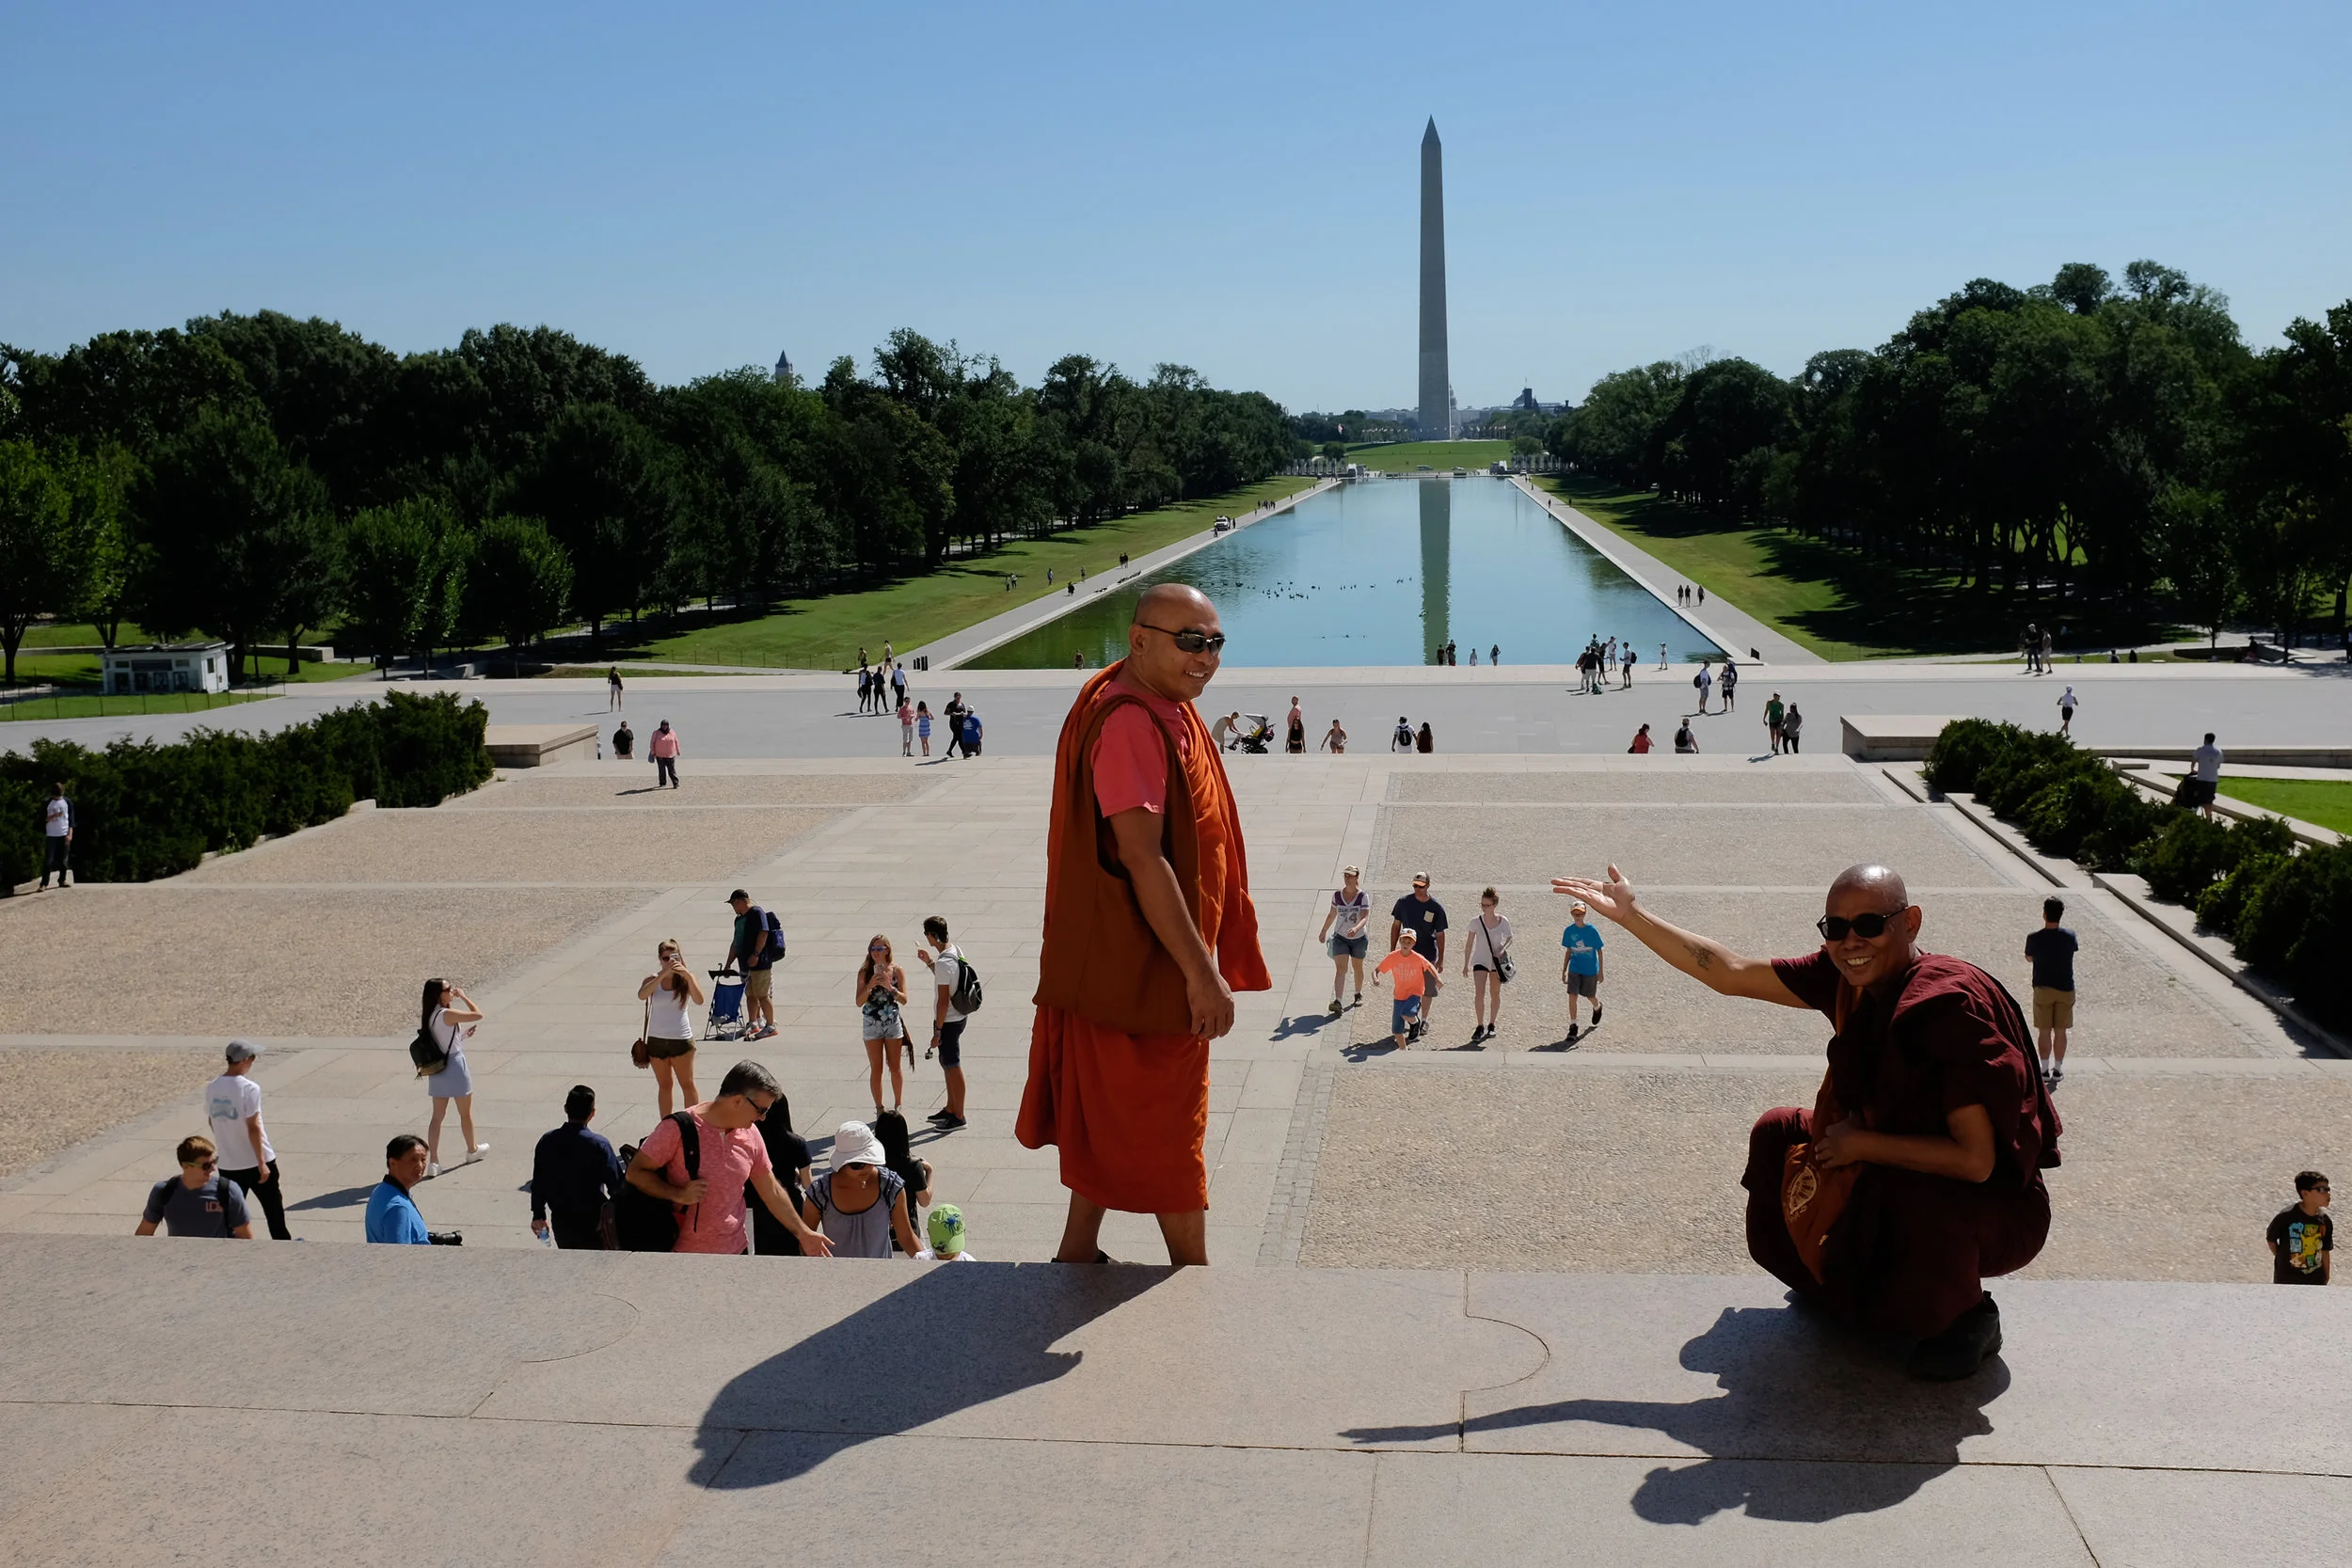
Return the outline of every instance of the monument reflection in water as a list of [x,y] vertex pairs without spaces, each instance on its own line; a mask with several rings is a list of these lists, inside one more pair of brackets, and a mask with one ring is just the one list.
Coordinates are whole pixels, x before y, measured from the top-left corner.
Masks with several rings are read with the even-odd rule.
[[1499,643],[1505,663],[1571,663],[1588,636],[1619,637],[1651,658],[1661,641],[1677,660],[1721,656],[1722,650],[1510,483],[1492,477],[1355,482],[1311,498],[1291,512],[1232,533],[1162,571],[1113,583],[1101,577],[1080,585],[1073,611],[967,663],[972,668],[1070,668],[1075,655],[1091,668],[1123,656],[1135,602],[1144,589],[1162,580],[1197,585],[1216,603],[1228,640],[1228,666],[1425,665],[1448,639],[1458,640],[1461,663]]

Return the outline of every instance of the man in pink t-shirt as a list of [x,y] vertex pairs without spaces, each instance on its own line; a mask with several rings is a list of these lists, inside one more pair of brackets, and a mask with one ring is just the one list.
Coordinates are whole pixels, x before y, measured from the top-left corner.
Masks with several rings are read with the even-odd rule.
[[660,721],[657,731],[649,740],[647,750],[657,768],[657,789],[665,783],[673,788],[678,787],[676,759],[680,753],[679,736],[666,719]]
[[680,1206],[675,1252],[739,1256],[751,1250],[744,1190],[748,1180],[771,1213],[799,1240],[803,1256],[830,1256],[831,1243],[805,1224],[798,1207],[776,1180],[765,1142],[755,1126],[782,1095],[781,1085],[761,1064],[742,1060],[728,1071],[715,1099],[682,1113],[692,1119],[699,1140],[697,1173],[689,1180],[682,1134],[675,1121],[665,1117],[636,1153],[626,1179],[643,1192]]

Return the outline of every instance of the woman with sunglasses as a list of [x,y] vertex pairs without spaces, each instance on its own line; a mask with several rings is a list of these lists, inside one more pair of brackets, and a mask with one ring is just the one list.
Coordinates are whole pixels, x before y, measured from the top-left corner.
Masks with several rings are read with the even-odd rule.
[[906,1033],[901,1010],[909,999],[903,969],[894,963],[892,945],[886,936],[877,934],[869,942],[866,957],[859,968],[853,989],[861,1012],[862,1037],[869,1067],[869,1084],[878,1119],[882,1111],[882,1085],[886,1057],[892,1089],[892,1107],[902,1109],[904,1082],[898,1049]]
[[456,1106],[466,1150],[459,1164],[476,1163],[489,1151],[486,1142],[477,1143],[471,1107],[473,1085],[464,1046],[485,1015],[460,988],[437,977],[424,983],[421,1000],[421,1032],[429,1033],[444,1053],[444,1064],[426,1083],[433,1105],[428,1125],[426,1180],[437,1177],[443,1169],[438,1158],[440,1133],[447,1112],[453,1101]]
[[831,1243],[833,1257],[888,1259],[894,1241],[909,1259],[920,1250],[908,1212],[905,1180],[888,1168],[881,1142],[870,1127],[856,1121],[842,1122],[834,1137],[828,1172],[814,1180],[803,1207],[803,1219]]
[[706,997],[700,982],[687,966],[680,943],[674,937],[657,944],[657,972],[642,980],[637,995],[645,1006],[644,1018],[649,1064],[656,1076],[660,1115],[670,1117],[680,1095],[687,1105],[699,1102],[693,1073],[696,1039],[690,1006],[703,1006]]
[[1841,872],[1827,892],[1818,950],[1799,958],[1747,958],[1650,914],[1613,864],[1603,880],[1554,878],[1553,888],[1617,924],[1675,968],[1722,994],[1820,1011],[1833,1022],[1826,1074],[1814,1107],[1769,1110],[1752,1129],[1746,1175],[1748,1243],[1754,1259],[1804,1298],[1861,1328],[1911,1339],[1910,1370],[1927,1380],[1967,1378],[2002,1344],[1998,1311],[1981,1281],[2026,1266],[2040,1253],[2050,1226],[2050,1197],[2041,1171],[2058,1163],[2059,1121],[2038,1071],[2036,1051],[2023,1014],[1998,980],[1975,965],[1917,947],[1923,914],[1894,870],[1867,863]]

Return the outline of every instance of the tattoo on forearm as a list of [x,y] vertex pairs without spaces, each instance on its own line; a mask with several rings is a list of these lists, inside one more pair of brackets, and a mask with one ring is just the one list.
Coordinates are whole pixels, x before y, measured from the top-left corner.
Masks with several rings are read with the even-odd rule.
[[1710,949],[1698,942],[1686,942],[1686,950],[1692,958],[1695,966],[1702,970],[1710,968],[1713,961],[1713,955]]

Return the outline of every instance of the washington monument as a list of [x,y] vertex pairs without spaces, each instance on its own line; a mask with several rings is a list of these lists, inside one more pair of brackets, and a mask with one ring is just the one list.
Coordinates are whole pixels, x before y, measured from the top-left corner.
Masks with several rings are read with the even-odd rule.
[[1448,357],[1441,146],[1432,116],[1422,144],[1419,413],[1420,436],[1424,439],[1451,439],[1451,388]]

